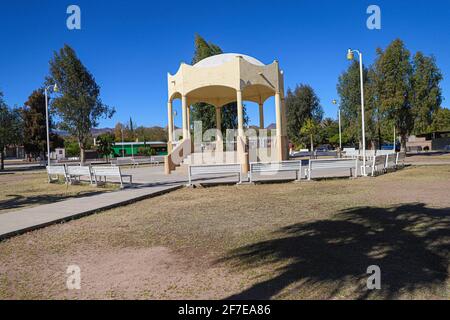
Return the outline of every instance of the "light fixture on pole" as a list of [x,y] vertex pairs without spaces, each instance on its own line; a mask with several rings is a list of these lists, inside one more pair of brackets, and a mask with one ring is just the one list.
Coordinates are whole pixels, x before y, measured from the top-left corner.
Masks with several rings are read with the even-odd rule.
[[361,114],[362,120],[361,118],[362,124],[362,146],[363,156],[362,154],[363,160],[362,175],[367,177],[366,170],[366,154],[365,135],[365,131],[364,100],[364,84],[363,65],[363,61],[362,54],[360,51],[356,50],[348,49],[347,55],[347,59],[349,60],[353,60],[354,58],[354,53],[357,53],[359,57],[360,72],[361,94]]
[[[342,139],[341,122],[341,110],[339,105],[338,107],[338,115],[339,131],[339,144],[340,152],[342,152]],[[335,105],[337,105],[337,99],[336,101],[335,99],[331,102]]]
[[46,119],[46,128],[47,148],[47,162],[48,166],[51,166],[50,155],[50,148],[49,125],[49,121],[48,102],[48,91],[51,90],[54,92],[58,92],[58,89],[57,84],[53,84],[55,85],[50,85],[46,87],[45,86],[44,94],[45,92]]

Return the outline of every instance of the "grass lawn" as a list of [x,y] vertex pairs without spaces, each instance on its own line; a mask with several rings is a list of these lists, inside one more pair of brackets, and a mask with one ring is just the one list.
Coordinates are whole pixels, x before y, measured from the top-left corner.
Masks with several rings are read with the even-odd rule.
[[418,153],[420,154],[412,154],[407,157],[406,161],[409,163],[415,163],[422,162],[436,164],[442,163],[446,163],[446,164],[450,163],[450,153],[434,153],[422,154]]
[[68,186],[63,183],[55,183],[49,184],[47,178],[47,174],[43,171],[15,172],[8,172],[0,173],[0,214],[6,212],[43,204],[52,203],[70,198],[90,195],[115,189],[116,187],[109,185],[104,188],[97,188],[84,183],[80,185],[72,185]]
[[[0,299],[26,298],[37,299],[47,298],[104,299],[124,298],[153,299],[243,298],[269,299],[421,299],[426,298],[449,299],[450,219],[450,166],[411,167],[381,177],[352,180],[333,180],[298,183],[232,186],[180,190],[175,192],[59,225],[52,226],[0,242]],[[78,265],[81,269],[81,290],[70,291],[66,289],[66,270],[69,265]],[[381,269],[381,290],[371,291],[366,289],[367,267],[377,264]]]

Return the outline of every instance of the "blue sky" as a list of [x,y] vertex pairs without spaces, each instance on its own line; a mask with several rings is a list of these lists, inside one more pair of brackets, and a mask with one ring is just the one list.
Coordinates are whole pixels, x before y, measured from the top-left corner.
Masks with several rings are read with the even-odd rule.
[[[94,75],[102,90],[102,98],[105,103],[116,107],[117,112],[111,120],[101,120],[101,126],[112,126],[119,121],[127,121],[131,116],[138,125],[167,125],[167,72],[175,73],[182,61],[190,63],[192,58],[194,34],[198,33],[221,47],[224,52],[236,52],[251,55],[265,63],[270,63],[276,58],[285,72],[285,88],[301,83],[309,84],[316,90],[327,116],[335,117],[336,111],[330,100],[337,97],[336,86],[338,75],[349,66],[345,58],[347,48],[352,47],[363,51],[365,63],[373,63],[376,47],[383,47],[399,36],[413,53],[420,50],[427,54],[434,54],[445,78],[442,84],[445,106],[450,106],[450,0],[410,1],[365,1],[357,0],[335,1],[268,1],[264,0],[254,1],[175,1],[101,0],[89,1],[33,0],[1,1],[0,8],[0,87],[9,106],[23,105],[30,93],[41,85],[48,72],[48,62],[53,53],[66,43],[74,47],[82,61]],[[79,5],[82,12],[82,30],[71,31],[66,28],[66,8],[72,4]],[[366,28],[366,8],[372,4],[380,5],[382,13],[382,29],[373,31]],[[274,122],[273,100],[267,100],[265,107],[266,123]],[[246,103],[251,123],[258,124],[257,107],[251,103]],[[180,126],[180,115],[175,122]]]

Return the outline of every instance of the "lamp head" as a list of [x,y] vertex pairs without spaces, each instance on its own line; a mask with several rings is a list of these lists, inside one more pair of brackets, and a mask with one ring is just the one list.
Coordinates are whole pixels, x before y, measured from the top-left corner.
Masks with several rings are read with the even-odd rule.
[[353,60],[354,58],[354,54],[352,50],[353,49],[348,49],[347,55],[347,59],[349,60]]
[[332,102],[335,106],[337,104],[337,100],[335,99],[333,99]]
[[59,89],[56,83],[55,83],[53,87],[53,92],[58,92],[59,90]]

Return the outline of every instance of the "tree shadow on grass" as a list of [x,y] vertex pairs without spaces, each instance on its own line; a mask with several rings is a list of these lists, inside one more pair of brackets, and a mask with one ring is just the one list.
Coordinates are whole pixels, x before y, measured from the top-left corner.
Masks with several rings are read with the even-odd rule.
[[[420,292],[439,298],[448,297],[446,282],[449,275],[450,243],[450,208],[436,209],[428,208],[423,204],[410,204],[387,208],[369,207],[353,208],[339,213],[334,218],[291,225],[276,232],[273,239],[239,248],[219,261],[231,263],[235,268],[251,268],[260,267],[270,269],[273,275],[228,299],[270,299],[281,293],[302,291],[319,298],[330,299],[343,296],[358,299],[378,298],[393,299],[402,294],[413,294]],[[381,268],[381,290],[368,290],[366,286],[368,276],[367,267],[375,264]]]
[[98,191],[92,191],[80,192],[77,194],[56,194],[52,195],[46,194],[33,196],[11,195],[6,195],[13,198],[0,201],[0,214],[8,210],[47,204],[53,203],[70,199],[83,197],[87,197],[97,195],[105,191],[100,190]]

